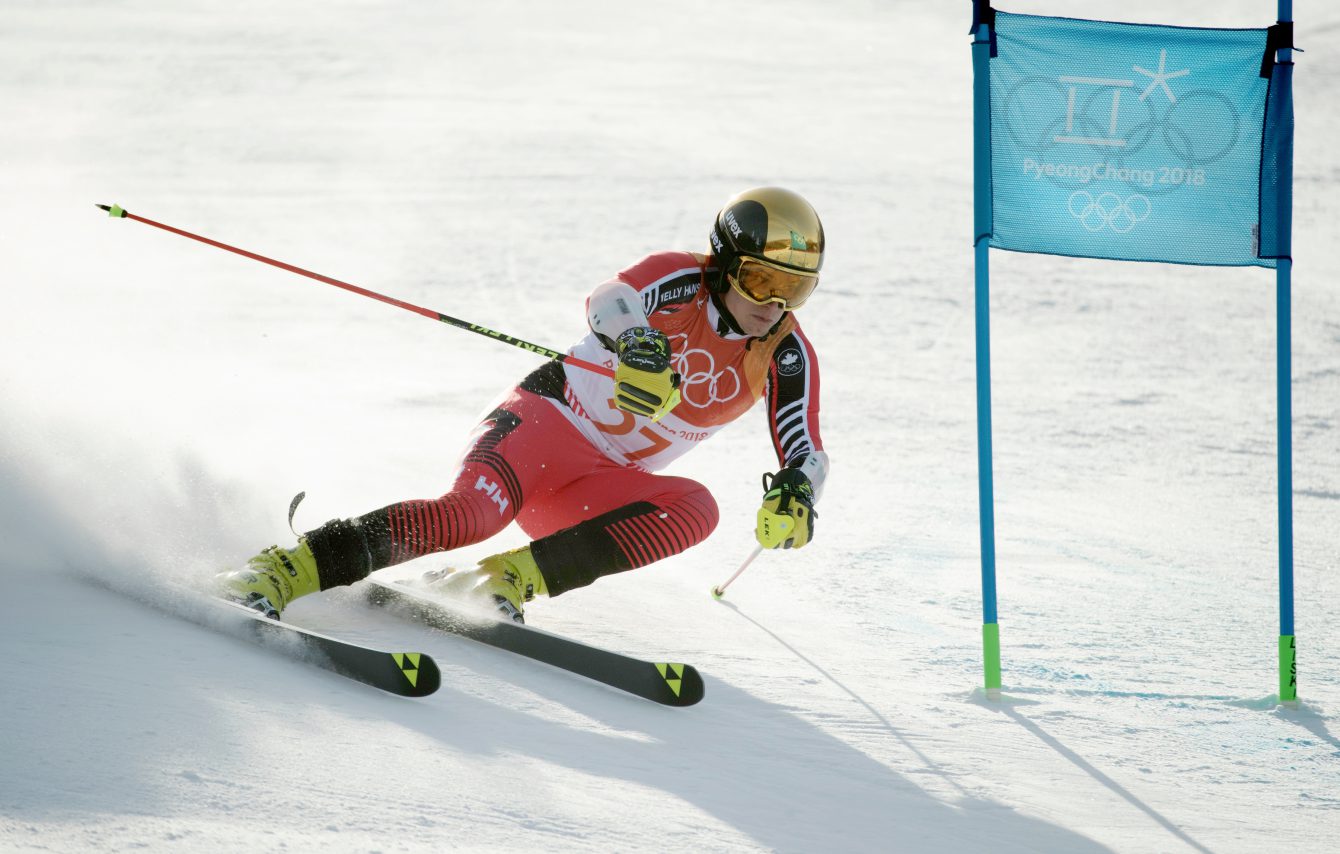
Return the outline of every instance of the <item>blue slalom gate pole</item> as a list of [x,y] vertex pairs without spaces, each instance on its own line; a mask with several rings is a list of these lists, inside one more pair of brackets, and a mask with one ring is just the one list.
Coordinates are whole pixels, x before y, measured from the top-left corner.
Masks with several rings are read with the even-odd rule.
[[[1292,471],[1291,336],[1291,256],[1278,259],[1276,270],[1277,325],[1278,466],[1280,635],[1279,642],[1280,703],[1296,703],[1296,642],[1294,621]],[[1281,164],[1282,174],[1277,186],[1279,194],[1278,207],[1284,235],[1291,233],[1292,154],[1287,162]],[[1278,49],[1276,73],[1283,74],[1277,92],[1291,105],[1292,49],[1288,46]],[[1292,23],[1292,0],[1278,0],[1278,23]]]
[[990,363],[989,306],[989,244],[992,226],[989,59],[991,43],[991,28],[985,22],[977,27],[972,49],[974,74],[974,189],[976,366],[980,529],[983,617],[984,686],[988,697],[998,698],[1001,687],[1001,660],[996,595]]

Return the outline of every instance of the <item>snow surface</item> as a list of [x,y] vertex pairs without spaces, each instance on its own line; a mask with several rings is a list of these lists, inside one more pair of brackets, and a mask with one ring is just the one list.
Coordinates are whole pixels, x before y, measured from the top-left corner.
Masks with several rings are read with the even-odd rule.
[[[428,3],[9,0],[0,32],[0,252],[6,308],[1,313],[0,849],[7,851],[1195,851],[1333,850],[1340,822],[1340,577],[1340,264],[1334,255],[1340,211],[1338,9],[1300,3],[1294,324],[1299,709],[1276,706],[1277,570],[1273,276],[1269,271],[1203,269],[992,254],[996,475],[1005,699],[982,698],[974,404],[968,4],[919,2]],[[534,356],[129,221],[109,221],[92,204],[111,204],[558,348],[583,333],[582,297],[607,275],[655,248],[703,249],[711,215],[730,193],[765,182],[796,187],[820,208],[831,241],[823,288],[802,319],[823,360],[825,442],[835,462],[811,548],[762,556],[717,603],[707,593],[748,555],[760,473],[774,465],[759,409],[674,468],[711,484],[724,511],[718,533],[690,553],[530,608],[533,624],[625,652],[694,662],[706,676],[706,701],[672,710],[368,610],[350,590],[301,600],[293,622],[379,644],[422,646],[442,663],[445,687],[427,700],[396,699],[175,618],[191,605],[175,591],[290,535],[283,516],[292,493],[308,490],[299,528],[444,490],[462,441],[489,400],[535,364]],[[1269,24],[1273,2],[1019,2],[1009,10],[1228,27]],[[523,540],[515,529],[449,559],[464,562]],[[441,565],[440,556],[385,571],[392,578]]]

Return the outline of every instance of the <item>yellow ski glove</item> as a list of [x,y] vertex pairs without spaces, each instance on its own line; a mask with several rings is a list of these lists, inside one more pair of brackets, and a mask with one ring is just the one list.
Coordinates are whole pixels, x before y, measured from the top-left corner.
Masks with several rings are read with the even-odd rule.
[[670,364],[671,350],[666,336],[658,330],[648,327],[633,327],[619,335],[616,344],[619,361],[615,371],[615,402],[619,409],[658,420],[668,413],[680,402],[679,375],[672,370]]
[[814,497],[812,486],[807,476],[798,469],[786,468],[774,475],[766,474],[762,477],[765,493],[762,506],[757,513],[756,539],[765,548],[801,548],[812,539],[814,522],[817,516],[813,509]]

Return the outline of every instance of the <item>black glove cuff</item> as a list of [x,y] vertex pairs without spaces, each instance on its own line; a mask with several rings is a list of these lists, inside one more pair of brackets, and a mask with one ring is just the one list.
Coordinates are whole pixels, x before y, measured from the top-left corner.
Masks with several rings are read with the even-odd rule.
[[765,492],[780,489],[785,492],[795,492],[812,497],[813,491],[811,481],[805,473],[797,468],[783,468],[775,474],[764,473],[763,484]]
[[668,362],[671,352],[668,340],[661,331],[651,327],[640,326],[629,328],[617,337],[617,350],[622,360],[624,356],[638,353],[653,354],[660,357]]

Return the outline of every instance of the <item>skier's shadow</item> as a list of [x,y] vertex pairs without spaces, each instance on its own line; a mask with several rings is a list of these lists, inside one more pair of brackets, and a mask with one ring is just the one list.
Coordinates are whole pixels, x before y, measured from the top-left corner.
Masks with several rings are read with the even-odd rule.
[[890,734],[899,741],[902,746],[917,757],[927,768],[937,773],[949,784],[966,796],[967,792],[950,776],[945,774],[911,741],[867,701],[831,674],[816,662],[805,655],[773,631],[743,612],[733,602],[718,600],[721,604],[735,612],[740,618],[745,620],[769,636],[781,646],[820,674],[862,706],[887,729]]
[[[449,677],[437,696],[424,703],[401,706],[400,721],[463,753],[504,754],[519,750],[530,758],[610,781],[612,804],[622,783],[660,791],[737,830],[763,849],[778,851],[964,850],[1094,852],[1110,850],[1072,830],[1033,818],[955,786],[959,796],[951,802],[936,797],[882,763],[780,705],[765,701],[706,674],[706,700],[689,710],[660,707],[539,664],[457,638],[441,638],[432,651],[451,667],[463,666],[490,679],[511,682],[602,724],[608,731],[575,726],[493,702],[453,688]],[[949,777],[861,697],[841,686],[932,771]],[[487,726],[454,727],[434,705],[450,706],[454,720],[488,721]]]

